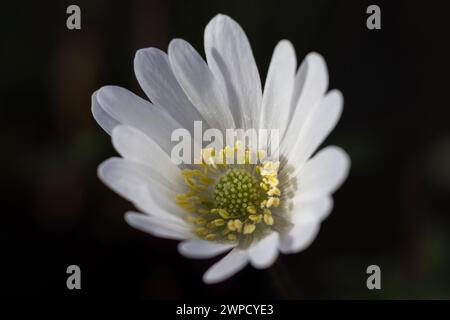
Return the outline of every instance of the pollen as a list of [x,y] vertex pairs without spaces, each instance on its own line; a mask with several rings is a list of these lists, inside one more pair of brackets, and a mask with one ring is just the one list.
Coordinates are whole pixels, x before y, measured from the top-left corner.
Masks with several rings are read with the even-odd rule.
[[[191,224],[197,236],[205,240],[229,243],[246,243],[272,229],[276,224],[277,220],[272,211],[279,207],[282,190],[279,186],[278,174],[279,162],[264,161],[265,152],[261,151],[253,153],[248,150],[243,150],[242,143],[238,141],[234,147],[227,146],[219,151],[209,148],[201,150],[201,163],[194,168],[183,169],[182,176],[189,191],[183,194],[178,194],[175,199],[178,206],[187,211],[186,220]],[[231,163],[230,159],[243,155],[239,164]],[[257,164],[251,162],[253,155],[256,155]]]

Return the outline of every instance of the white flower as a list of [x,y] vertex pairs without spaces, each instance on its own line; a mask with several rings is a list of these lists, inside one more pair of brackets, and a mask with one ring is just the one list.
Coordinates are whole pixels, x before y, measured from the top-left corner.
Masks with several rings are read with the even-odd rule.
[[[331,195],[347,177],[350,160],[343,150],[332,145],[314,153],[337,123],[342,110],[343,100],[341,93],[336,90],[328,91],[328,75],[324,59],[317,53],[309,53],[297,71],[296,55],[291,42],[284,40],[277,45],[273,54],[263,92],[257,67],[247,38],[240,26],[228,16],[218,15],[206,27],[204,37],[207,64],[189,43],[177,38],[171,42],[167,54],[155,48],[142,49],[137,52],[134,62],[136,76],[143,90],[152,102],[145,100],[123,88],[106,85],[92,95],[92,112],[99,125],[112,136],[112,143],[122,158],[110,158],[99,166],[99,177],[111,188],[134,204],[144,214],[129,212],[124,217],[131,226],[155,236],[183,241],[178,246],[180,254],[192,258],[208,258],[230,251],[207,271],[203,278],[206,283],[216,283],[233,275],[249,262],[256,268],[267,268],[276,260],[278,253],[296,253],[309,246],[317,234],[321,223],[331,211],[333,204]],[[186,128],[192,131],[194,120],[200,120],[212,128],[263,128],[280,130],[280,163],[264,158],[257,165],[245,164],[240,166],[231,164],[215,165],[207,155],[201,165],[175,166],[170,157],[172,147],[171,134],[176,128]],[[240,148],[236,145],[215,152],[232,155]]]

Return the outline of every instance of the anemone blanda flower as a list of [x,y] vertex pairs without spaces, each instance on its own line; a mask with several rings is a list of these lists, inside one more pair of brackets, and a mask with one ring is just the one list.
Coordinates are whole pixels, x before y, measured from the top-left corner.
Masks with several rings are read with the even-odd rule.
[[[138,81],[150,101],[141,98],[123,88],[112,86],[102,87],[92,95],[92,112],[99,125],[112,136],[112,143],[122,157],[108,159],[98,167],[99,177],[112,189],[131,202],[143,213],[127,212],[124,219],[133,227],[158,237],[180,240],[179,253],[190,258],[208,258],[229,252],[208,270],[202,279],[207,283],[216,283],[230,277],[249,263],[256,268],[268,268],[276,259],[279,253],[296,253],[309,246],[317,234],[321,223],[331,211],[333,204],[331,195],[346,178],[349,167],[349,158],[343,150],[333,145],[315,152],[338,122],[343,107],[343,98],[338,90],[328,91],[328,74],[324,59],[317,53],[309,53],[297,70],[296,54],[291,43],[285,40],[279,42],[273,53],[263,91],[259,74],[247,37],[239,25],[228,16],[218,15],[209,22],[204,32],[205,61],[188,42],[176,38],[170,43],[167,54],[155,48],[140,49],[135,55],[134,66]],[[223,131],[228,128],[255,128],[278,129],[280,135],[279,162],[261,156],[257,164],[228,164],[216,165],[204,158],[200,164],[175,165],[170,157],[172,148],[171,133],[178,128],[185,128],[191,131],[196,120]],[[222,155],[232,155],[240,148],[237,144],[216,151]]]

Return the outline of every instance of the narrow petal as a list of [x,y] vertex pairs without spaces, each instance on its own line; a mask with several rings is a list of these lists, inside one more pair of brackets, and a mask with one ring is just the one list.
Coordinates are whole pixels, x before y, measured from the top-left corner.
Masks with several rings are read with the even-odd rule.
[[284,152],[291,149],[293,142],[297,140],[299,133],[306,126],[311,114],[320,103],[327,90],[328,84],[328,71],[324,60],[322,56],[316,53],[309,53],[299,70],[295,83],[293,98],[295,101],[295,96],[299,95],[298,100],[293,111],[290,123],[283,141],[283,147],[281,151]]
[[224,130],[235,127],[233,117],[218,83],[205,61],[188,42],[180,39],[171,40],[169,47],[169,59],[175,76],[181,86],[192,103],[212,128],[216,128]]
[[245,267],[248,261],[248,257],[246,252],[235,248],[231,251],[224,257],[207,270],[203,277],[203,281],[208,284],[212,284],[220,282],[227,279]]
[[171,116],[189,130],[193,130],[194,120],[202,121],[204,120],[192,104],[177,81],[171,68],[167,54],[156,48],[146,48],[137,51],[134,62],[135,73],[139,83],[146,94],[153,103],[163,107]]
[[277,232],[273,232],[261,240],[251,247],[249,249],[249,258],[252,266],[258,269],[263,269],[268,267],[272,265],[276,260],[278,255],[279,235]]
[[[331,90],[325,97],[317,108],[315,108],[306,121],[303,127],[299,128],[300,132],[291,142],[290,150],[287,151],[288,162],[296,164],[297,169],[300,169],[303,165],[316,150],[334,128],[338,121],[342,112],[343,101],[342,94],[337,90]],[[289,141],[282,141],[286,148]]]
[[236,125],[241,128],[255,128],[254,122],[257,121],[260,111],[262,96],[260,77],[258,71],[249,42],[242,28],[233,20],[227,16],[219,14],[210,21],[205,30],[204,39],[205,52],[208,64],[212,72],[221,85],[223,91],[226,95],[227,101],[232,111]]
[[165,110],[158,106],[154,105],[123,88],[115,86],[105,86],[98,90],[96,97],[101,107],[108,115],[119,123],[135,127],[154,140],[166,153],[170,154],[172,148],[171,135],[174,130],[178,128],[182,128],[182,125],[169,115]]
[[296,61],[295,49],[289,41],[284,40],[279,42],[274,51],[271,61],[264,89],[260,121],[260,128],[265,129],[276,129],[280,130],[279,137],[283,137],[284,131],[286,129],[290,111],[290,104],[293,88],[295,75]]
[[310,201],[332,193],[340,186],[347,177],[350,165],[350,160],[347,154],[341,148],[334,146],[330,146],[323,149],[307,162],[305,166],[300,170],[298,178],[300,187],[299,192],[299,198],[303,201]]
[[91,110],[94,118],[103,130],[105,130],[110,136],[114,127],[120,124],[116,119],[111,116],[105,111],[102,109],[97,99],[97,94],[98,90],[94,92],[91,99],[92,103]]
[[233,248],[233,245],[226,244],[222,244],[209,241],[205,241],[200,239],[189,239],[191,240],[186,240],[178,244],[178,250],[180,254],[188,258],[199,259],[211,258],[223,253]]
[[157,218],[146,215],[133,212],[127,212],[125,215],[125,219],[128,224],[133,227],[139,230],[150,234],[154,236],[164,238],[176,240],[182,240],[190,238],[193,236],[190,230],[185,226],[179,225],[170,221]]
[[314,240],[317,235],[320,228],[320,222],[316,219],[310,218],[308,219],[302,219],[302,221],[296,223],[289,233],[289,234],[285,236],[280,239],[280,251],[286,254],[297,253],[307,248]]

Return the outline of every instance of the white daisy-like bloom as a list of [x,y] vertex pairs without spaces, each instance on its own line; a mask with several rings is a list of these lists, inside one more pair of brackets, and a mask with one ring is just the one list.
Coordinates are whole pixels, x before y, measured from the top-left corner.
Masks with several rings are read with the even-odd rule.
[[[348,155],[338,147],[332,145],[315,152],[338,122],[343,108],[343,95],[337,90],[328,91],[328,74],[324,59],[317,53],[308,54],[297,70],[296,56],[292,43],[283,39],[274,49],[263,91],[259,74],[248,39],[240,26],[228,16],[218,15],[207,24],[204,35],[206,62],[187,41],[176,39],[170,42],[167,54],[157,48],[148,48],[137,51],[134,62],[136,78],[150,101],[143,99],[122,87],[104,86],[92,95],[92,112],[99,125],[112,136],[112,143],[121,157],[110,158],[99,166],[98,173],[103,182],[123,197],[132,202],[141,213],[127,212],[124,219],[133,227],[157,237],[180,240],[178,251],[184,256],[196,259],[210,258],[228,252],[225,256],[207,270],[203,277],[205,283],[217,283],[230,277],[249,263],[255,268],[262,269],[271,266],[280,252],[286,254],[299,252],[309,246],[317,235],[321,223],[333,208],[332,194],[346,178],[350,163]],[[262,128],[279,130],[279,162],[257,151],[258,163],[250,163],[246,149],[244,164],[227,163],[228,157],[236,155],[242,146],[238,143],[219,150],[201,149],[202,158],[199,164],[176,164],[170,159],[173,146],[171,135],[178,127],[193,131],[194,121],[202,121],[203,127],[220,129],[223,133],[228,128]],[[223,156],[225,160],[221,165],[214,162],[213,155]]]

